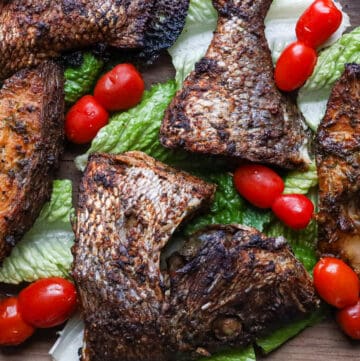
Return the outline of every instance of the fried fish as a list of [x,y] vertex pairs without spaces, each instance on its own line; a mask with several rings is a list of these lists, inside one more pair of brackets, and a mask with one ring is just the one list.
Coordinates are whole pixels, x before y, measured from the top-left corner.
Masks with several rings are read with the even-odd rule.
[[9,253],[12,247],[32,225],[50,194],[53,173],[57,166],[63,147],[64,129],[63,69],[53,62],[46,62],[36,68],[22,70],[6,80],[0,92],[0,183],[1,187],[0,200],[0,261]]
[[0,79],[5,79],[16,71],[22,68],[39,64],[43,60],[59,56],[62,52],[86,47],[99,43],[104,43],[117,48],[133,49],[137,48],[142,49],[146,56],[153,57],[154,53],[171,45],[182,30],[185,21],[189,0],[183,0],[172,2],[165,0],[108,0],[104,1],[64,0],[57,1],[45,0],[13,0],[0,2]]
[[360,64],[348,64],[342,76],[333,88],[327,107],[326,114],[319,126],[316,141],[316,158],[319,180],[319,211],[318,215],[319,235],[318,247],[320,254],[332,255],[341,258],[352,266],[360,277],[360,146]]
[[229,1],[213,0],[219,16],[216,32],[204,58],[197,63],[194,70],[187,78],[166,112],[160,132],[160,139],[163,145],[170,148],[183,148],[192,152],[221,155],[265,163],[289,169],[306,167],[309,162],[307,147],[308,139],[302,116],[293,102],[278,90],[274,82],[274,74],[270,51],[264,33],[264,19],[272,0],[233,0]]
[[167,269],[160,270],[161,251],[182,221],[211,201],[215,187],[186,173],[175,170],[139,152],[129,152],[121,155],[96,154],[91,157],[81,183],[75,235],[73,274],[80,296],[84,312],[85,330],[83,361],[166,361],[181,358],[187,360],[218,351],[228,346],[244,346],[284,323],[302,317],[319,306],[311,280],[301,263],[296,260],[284,238],[268,238],[255,229],[237,225],[216,226],[200,231],[191,237],[183,248],[169,258]]

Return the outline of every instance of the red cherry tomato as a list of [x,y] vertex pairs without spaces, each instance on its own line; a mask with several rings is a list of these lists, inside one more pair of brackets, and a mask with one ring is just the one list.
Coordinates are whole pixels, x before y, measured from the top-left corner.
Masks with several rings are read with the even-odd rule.
[[94,96],[104,107],[110,111],[126,110],[134,106],[140,102],[144,91],[144,82],[141,75],[132,64],[119,64],[110,71],[102,76],[97,83],[94,90]]
[[331,0],[315,0],[304,12],[299,19],[296,25],[296,33],[298,40],[311,47],[316,48],[327,40],[339,27],[342,21],[342,13]]
[[278,88],[284,91],[292,91],[302,86],[313,71],[317,61],[317,55],[315,50],[301,42],[297,41],[292,43],[284,49],[277,62],[275,70],[275,81]]
[[311,220],[314,210],[314,206],[312,202],[305,196],[301,194],[283,194],[276,198],[272,206],[272,210],[278,218],[288,226],[294,229],[303,229],[308,225]]
[[32,326],[25,322],[22,316],[19,311],[18,302],[18,298],[12,297],[0,301],[0,345],[5,346],[14,346],[19,344],[23,342],[33,334],[35,330]]
[[244,165],[237,169],[234,174],[234,181],[235,187],[240,194],[251,203],[256,206],[262,208],[270,208],[275,200],[284,190],[284,183],[280,176],[271,169],[261,165]]
[[31,284],[20,292],[19,297],[19,308],[25,321],[39,328],[44,328],[56,326],[61,324],[68,319],[75,309],[77,296],[75,287],[72,283],[62,278],[56,277],[51,277],[53,278],[41,279]]
[[72,142],[78,144],[84,144],[90,142],[96,135],[99,130],[108,123],[109,116],[107,112],[97,101],[92,95],[86,95],[79,100],[71,107],[66,116],[65,123],[65,132],[68,139]]
[[326,257],[319,260],[314,269],[313,276],[314,274],[314,285],[319,295],[328,303],[338,308],[341,308],[354,305],[358,300],[360,291],[359,286],[359,280],[355,272],[345,263],[341,260],[330,257]]
[[349,306],[337,312],[337,321],[342,329],[347,335],[356,340],[360,340],[360,298],[357,303],[353,306]]

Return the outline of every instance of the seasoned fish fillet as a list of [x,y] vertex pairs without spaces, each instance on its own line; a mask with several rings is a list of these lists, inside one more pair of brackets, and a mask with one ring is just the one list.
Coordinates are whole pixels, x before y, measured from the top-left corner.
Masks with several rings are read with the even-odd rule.
[[284,237],[269,238],[253,228],[239,225],[215,225],[198,232],[190,238],[175,259],[175,271],[170,263],[170,295],[167,300],[169,304],[164,315],[162,333],[170,335],[170,344],[176,351],[189,352],[191,357],[197,353],[207,355],[228,346],[244,346],[288,322],[301,318],[318,307],[319,303],[311,279],[301,263],[295,258]]
[[184,248],[170,257],[167,270],[160,270],[160,254],[174,231],[184,219],[209,202],[215,190],[213,186],[185,173],[173,169],[139,152],[131,152],[120,155],[92,155],[81,183],[75,235],[73,275],[80,294],[85,320],[85,345],[83,349],[83,361],[165,361],[174,359],[175,355],[182,355],[186,360],[233,345],[244,345],[284,322],[300,317],[317,307],[317,300],[309,277],[303,267],[294,257],[283,238],[267,238],[254,229],[240,226],[216,226],[198,233],[189,240]]
[[104,0],[100,1],[70,0],[53,1],[49,0],[14,0],[0,2],[0,79],[4,79],[14,72],[24,67],[38,64],[43,60],[59,56],[61,52],[85,47],[98,43],[104,43],[119,48],[144,48],[145,53],[152,57],[154,52],[170,46],[182,29],[186,16],[189,0],[183,0],[172,2],[165,0]]
[[360,135],[360,64],[348,64],[344,73],[334,87],[327,106],[326,114],[319,127],[316,142],[316,158],[319,180],[319,212],[318,216],[319,236],[318,249],[321,254],[330,254],[341,258],[352,266],[360,277]]
[[214,186],[208,184],[188,174],[174,170],[140,152],[129,152],[121,155],[96,154],[91,156],[81,184],[75,231],[76,241],[73,251],[74,257],[73,276],[78,288],[84,310],[85,326],[85,339],[84,360],[162,360],[164,346],[160,341],[158,320],[163,311],[164,299],[164,281],[159,266],[161,250],[179,224],[200,207],[210,201],[215,190]]
[[59,66],[51,62],[46,62],[37,68],[23,70],[6,80],[0,92],[0,183],[1,187],[0,200],[0,261],[8,254],[12,247],[32,225],[49,195],[52,181],[52,171],[56,168],[63,145],[64,104],[63,89],[63,71]]
[[160,138],[163,145],[170,148],[183,148],[189,151],[235,157],[257,162],[261,162],[287,168],[305,167],[309,160],[307,149],[307,137],[302,117],[293,102],[278,90],[274,82],[273,65],[264,32],[264,19],[272,0],[230,0],[212,0],[219,14],[218,25],[211,44],[204,58],[197,63],[194,70],[185,81],[182,88],[169,106],[164,118],[160,133]]

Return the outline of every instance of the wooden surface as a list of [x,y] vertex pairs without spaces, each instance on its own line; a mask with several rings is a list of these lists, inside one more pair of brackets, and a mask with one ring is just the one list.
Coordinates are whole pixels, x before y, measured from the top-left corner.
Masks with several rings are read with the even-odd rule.
[[[266,357],[259,355],[259,360],[274,361],[350,361],[360,360],[360,342],[355,342],[348,339],[343,334],[338,328],[333,318],[330,318],[315,326],[304,331],[299,335]],[[50,361],[48,351],[56,339],[56,335],[57,329],[40,330],[28,341],[20,347],[0,349],[0,361],[23,361],[27,360],[36,361]],[[71,178],[74,182],[74,198],[77,194],[77,184],[81,176],[80,172],[75,169],[73,161],[74,155],[83,153],[87,147],[78,147],[68,146],[65,154],[62,160],[60,169],[58,173],[58,178]],[[145,68],[141,69],[144,75],[147,87],[154,83],[163,81],[174,75],[174,73],[167,56],[163,56],[157,63],[149,68]],[[360,0],[340,0],[351,18],[351,22],[353,27],[360,25]],[[0,294],[13,293],[18,289],[0,285]]]

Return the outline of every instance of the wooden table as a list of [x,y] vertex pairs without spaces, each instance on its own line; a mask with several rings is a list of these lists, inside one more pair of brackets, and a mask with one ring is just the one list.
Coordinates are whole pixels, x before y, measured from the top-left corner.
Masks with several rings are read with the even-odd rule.
[[[360,342],[349,341],[338,328],[333,318],[329,318],[321,323],[304,331],[300,335],[289,341],[278,350],[265,357],[259,355],[259,359],[270,361],[339,361],[360,360]],[[60,329],[38,330],[35,335],[28,341],[20,347],[0,349],[0,361],[50,361],[51,359],[48,355],[48,351],[56,339],[56,332]],[[73,159],[75,155],[83,153],[87,147],[75,147],[69,145],[62,159],[60,168],[57,178],[68,178],[74,180],[74,200],[77,196],[77,187],[81,174],[74,166]],[[147,69],[142,69],[147,86],[149,86],[154,83],[163,81],[174,76],[174,71],[167,56],[163,56],[156,64]],[[340,0],[346,9],[351,18],[351,22],[353,27],[360,25],[360,0]],[[12,293],[17,288],[8,287],[0,284],[0,293]]]

